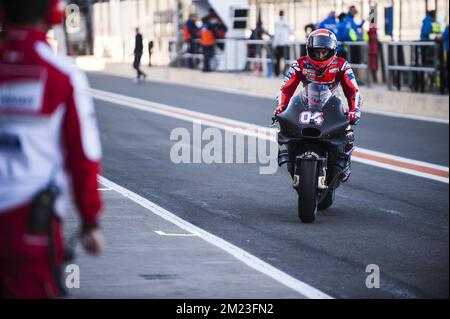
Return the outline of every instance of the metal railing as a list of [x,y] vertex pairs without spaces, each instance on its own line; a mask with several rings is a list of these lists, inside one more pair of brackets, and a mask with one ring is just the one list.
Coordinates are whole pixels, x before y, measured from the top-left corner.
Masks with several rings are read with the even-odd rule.
[[[222,43],[226,45],[233,41],[244,42],[247,47],[246,67],[244,71],[251,72],[256,71],[260,76],[265,69],[267,77],[272,77],[272,69],[274,61],[274,53],[271,45],[271,41],[267,40],[228,39],[224,40],[217,40],[217,43]],[[364,71],[366,82],[370,86],[371,80],[368,64],[369,55],[367,42],[361,41],[357,42],[345,42],[339,43],[340,47],[344,49],[341,51],[346,53],[346,58],[354,69],[360,69]],[[171,59],[178,58],[183,58],[186,66],[188,59],[196,59],[196,66],[203,58],[198,40],[194,41],[197,45],[196,53],[188,53],[186,43],[181,52],[177,52],[173,49],[176,47],[176,40],[172,38],[169,42],[169,52]],[[305,41],[298,41],[290,44],[287,54],[283,57],[284,63],[283,72],[280,73],[282,77],[291,64],[299,57],[306,54],[306,45]]]
[[388,76],[388,87],[391,91],[394,86],[399,90],[406,84],[412,91],[423,92],[429,90],[443,94],[445,93],[446,79],[442,43],[438,41],[401,41],[399,42],[387,43],[388,51],[388,62],[386,67]]
[[[385,42],[380,45],[379,57],[382,61],[380,70],[390,91],[395,87],[399,90],[404,86],[408,86],[411,91],[422,92],[431,91],[443,94],[447,91],[448,73],[446,68],[442,41],[402,41],[398,42]],[[247,49],[246,66],[243,72],[252,73],[258,76],[272,77],[275,59],[271,41],[265,40],[230,39],[216,41],[226,46],[234,41],[244,42]],[[345,57],[358,74],[357,78],[362,79],[365,84],[371,86],[373,78],[377,77],[375,73],[370,70],[369,63],[370,56],[367,42],[360,41],[356,42],[339,42],[339,55]],[[298,41],[290,44],[283,58],[284,62],[281,66],[280,78],[285,73],[297,57],[306,55],[306,46],[305,41]],[[169,52],[172,59],[176,57],[183,59],[187,67],[187,59],[194,59],[196,68],[204,58],[199,44],[196,40],[197,47],[194,53],[187,53],[185,44],[181,52],[174,51],[176,39],[170,39]],[[223,58],[226,65],[226,57],[219,54],[224,51],[218,50],[218,59]],[[387,57],[383,59],[384,51],[387,51]],[[384,74],[388,74],[385,80]]]

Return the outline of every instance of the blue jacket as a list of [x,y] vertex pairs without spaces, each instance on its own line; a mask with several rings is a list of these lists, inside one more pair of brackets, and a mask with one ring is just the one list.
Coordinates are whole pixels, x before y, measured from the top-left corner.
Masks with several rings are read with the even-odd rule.
[[449,26],[447,25],[442,35],[444,41],[445,49],[448,53],[449,49]]
[[339,41],[351,41],[350,34],[349,36],[351,27],[350,23],[349,23],[344,20],[344,21],[338,23],[337,26],[337,34],[336,34],[338,42]]
[[429,40],[429,36],[432,32],[432,27],[433,19],[431,16],[427,15],[423,21],[422,28],[421,26],[420,40],[424,41]]
[[192,38],[198,38],[198,32],[199,30],[194,20],[188,19],[185,23],[188,29],[190,34],[191,34]]
[[338,34],[336,18],[333,16],[334,17],[329,17],[325,19],[321,22],[316,25],[317,28],[321,28],[326,29],[332,32],[336,35]]
[[363,26],[364,22],[363,20],[360,24],[356,24],[356,23],[353,16],[349,14],[347,14],[344,19],[343,22],[345,22],[349,23],[350,27],[354,30],[358,38],[358,40],[362,40],[362,36],[360,31],[359,29]]

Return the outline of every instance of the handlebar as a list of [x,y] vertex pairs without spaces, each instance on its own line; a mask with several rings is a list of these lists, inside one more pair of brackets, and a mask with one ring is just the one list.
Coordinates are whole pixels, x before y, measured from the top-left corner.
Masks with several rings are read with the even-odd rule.
[[272,121],[271,126],[272,126],[276,125],[274,124],[278,122],[278,118],[275,114],[272,118]]

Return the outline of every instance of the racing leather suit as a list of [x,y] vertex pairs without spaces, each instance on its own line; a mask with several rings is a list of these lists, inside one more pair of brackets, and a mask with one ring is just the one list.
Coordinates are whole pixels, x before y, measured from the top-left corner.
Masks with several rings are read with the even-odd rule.
[[[99,195],[97,177],[100,166],[101,150],[93,104],[86,77],[73,64],[69,58],[56,56],[46,40],[46,34],[38,30],[23,27],[7,29],[0,45],[0,298],[16,297],[21,298],[38,298],[57,297],[60,292],[57,285],[62,256],[62,219],[65,215],[68,196],[72,193],[84,227],[89,228],[97,225],[102,203]],[[53,229],[50,236],[30,234],[28,228],[30,209],[36,195],[50,184],[57,188],[53,219]],[[53,242],[54,251],[51,251],[49,242]]]
[[[297,61],[292,64],[284,79],[281,91],[277,98],[278,106],[277,110],[282,111],[288,106],[289,102],[301,81],[305,87],[308,83],[317,83],[329,85],[330,90],[333,92],[341,85],[344,94],[347,100],[349,112],[359,118],[361,114],[362,98],[359,91],[355,76],[349,63],[344,58],[336,57],[327,68],[322,71],[316,70],[308,57],[300,57]],[[344,152],[341,157],[345,159],[343,166],[343,171],[340,178],[343,183],[350,177],[350,157],[353,150],[353,143],[351,142],[345,148]]]

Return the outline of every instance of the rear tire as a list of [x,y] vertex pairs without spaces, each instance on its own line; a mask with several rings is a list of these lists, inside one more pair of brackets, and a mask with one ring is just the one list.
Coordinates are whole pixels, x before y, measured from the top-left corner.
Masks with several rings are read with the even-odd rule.
[[298,193],[298,215],[300,219],[303,223],[310,223],[314,222],[317,209],[317,161],[313,160],[302,160],[300,166],[300,179]]
[[325,197],[318,205],[318,210],[324,210],[328,208],[333,204],[335,193],[335,189],[333,189],[329,191]]

